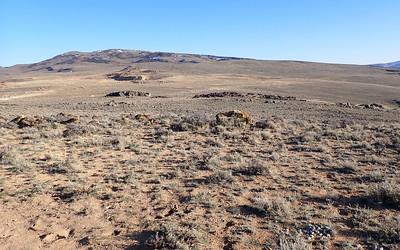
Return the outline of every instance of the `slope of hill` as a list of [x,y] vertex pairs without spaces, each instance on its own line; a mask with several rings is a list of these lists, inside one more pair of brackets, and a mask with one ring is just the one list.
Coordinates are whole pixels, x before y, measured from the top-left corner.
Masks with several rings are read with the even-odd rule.
[[397,62],[386,63],[380,64],[375,64],[371,66],[386,68],[400,68],[400,61],[395,61]]
[[83,52],[73,51],[62,54],[41,62],[32,64],[26,67],[30,70],[41,70],[54,71],[57,66],[73,65],[86,63],[105,64],[124,65],[128,64],[151,63],[157,62],[160,63],[173,63],[180,64],[191,63],[193,64],[208,61],[242,60],[241,58],[213,56],[209,55],[199,55],[178,53],[158,52],[152,52],[135,50],[115,49],[108,49],[110,50],[105,50],[90,52]]

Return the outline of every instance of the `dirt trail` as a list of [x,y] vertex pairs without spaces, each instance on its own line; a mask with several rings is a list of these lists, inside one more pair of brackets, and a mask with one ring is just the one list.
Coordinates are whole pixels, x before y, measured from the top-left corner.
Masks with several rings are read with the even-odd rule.
[[0,97],[0,101],[6,101],[14,99],[19,99],[23,98],[32,97],[40,96],[53,92],[52,90],[47,90],[49,91],[42,91],[30,93],[17,95],[4,97]]

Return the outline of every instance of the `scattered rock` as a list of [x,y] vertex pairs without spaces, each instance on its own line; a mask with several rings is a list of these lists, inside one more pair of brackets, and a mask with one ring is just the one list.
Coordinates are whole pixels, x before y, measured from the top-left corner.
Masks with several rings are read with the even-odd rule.
[[332,229],[329,226],[320,224],[310,224],[312,223],[305,225],[301,230],[304,234],[308,236],[309,239],[317,238],[318,239],[327,238],[331,238],[332,237],[334,233]]
[[152,94],[147,92],[133,91],[118,91],[116,92],[112,92],[106,95],[105,97],[125,97],[129,98],[134,97],[150,97],[151,95]]
[[346,108],[355,108],[356,106],[348,102],[344,102],[346,103],[337,103],[336,106]]
[[139,114],[135,115],[134,119],[140,121],[150,121],[151,119],[149,115],[143,114]]
[[106,103],[105,102],[105,106],[111,107],[115,107],[123,105],[127,105],[129,103],[123,102],[117,102],[114,100],[111,101]]
[[384,106],[380,104],[374,103],[370,104],[363,104],[357,105],[360,107],[366,109],[371,109],[375,110],[384,109]]
[[[268,95],[256,94],[257,97],[258,95],[261,99],[272,100],[290,100],[288,101],[293,100],[291,101],[297,100],[297,98],[293,96],[289,96],[273,95]],[[302,101],[304,101],[303,99]]]
[[341,107],[345,108],[349,108],[353,109],[356,108],[369,109],[378,110],[386,108],[383,105],[375,103],[369,104],[358,104],[358,105],[350,103],[351,102],[346,102],[344,103],[338,103],[335,105]]
[[59,187],[55,189],[55,193],[51,196],[57,200],[59,200],[66,203],[69,203],[73,202],[78,194],[77,191],[69,187]]
[[393,102],[399,106],[400,106],[400,100],[393,100]]

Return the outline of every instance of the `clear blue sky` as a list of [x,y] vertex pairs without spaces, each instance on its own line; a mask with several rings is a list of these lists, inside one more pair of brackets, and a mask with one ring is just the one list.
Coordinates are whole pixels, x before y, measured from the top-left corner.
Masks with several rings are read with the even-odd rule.
[[196,0],[150,0],[146,1],[124,0],[71,0],[65,1],[51,0],[0,0],[0,66],[7,66],[19,63],[33,63],[70,50],[87,51],[114,48],[139,49],[155,51],[184,52],[258,58],[263,59],[285,59],[330,62],[365,64],[400,60],[400,0],[394,0]]

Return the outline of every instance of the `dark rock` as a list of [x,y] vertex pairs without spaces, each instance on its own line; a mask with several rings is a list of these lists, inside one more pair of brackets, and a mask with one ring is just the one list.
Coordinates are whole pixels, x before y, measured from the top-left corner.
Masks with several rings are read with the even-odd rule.
[[380,104],[374,103],[370,104],[363,104],[357,105],[360,107],[366,109],[375,109],[373,110],[379,109],[377,110],[382,109],[384,109],[384,106]]
[[212,92],[214,93],[202,94],[196,95],[192,98],[215,98],[232,97],[244,97],[244,95],[240,93],[236,92]]
[[51,196],[57,200],[59,200],[66,203],[70,203],[73,202],[78,194],[77,191],[72,189],[73,188],[65,187],[59,187],[55,189],[55,193]]
[[237,207],[231,207],[227,209],[228,212],[234,214],[249,216],[254,216],[263,218],[268,216],[267,212],[263,209],[253,206],[245,205],[241,205]]
[[215,92],[204,94],[199,94],[194,96],[193,98],[247,98],[251,101],[252,100],[297,100],[297,98],[292,96],[271,95],[262,94],[258,93],[243,93],[228,91],[224,91],[226,92]]
[[72,68],[62,68],[58,70],[56,71],[60,73],[65,72],[72,72],[73,71]]
[[150,97],[151,95],[151,94],[147,92],[133,91],[119,91],[115,92],[112,92],[106,95],[105,97],[129,97],[127,98],[136,97]]
[[79,244],[83,246],[86,246],[90,244],[90,240],[88,236],[87,236],[85,237],[84,237],[78,241]]
[[326,238],[330,238],[333,236],[334,232],[329,226],[320,224],[311,224],[311,223],[306,225],[300,230],[311,239],[312,238],[319,238],[317,239]]

